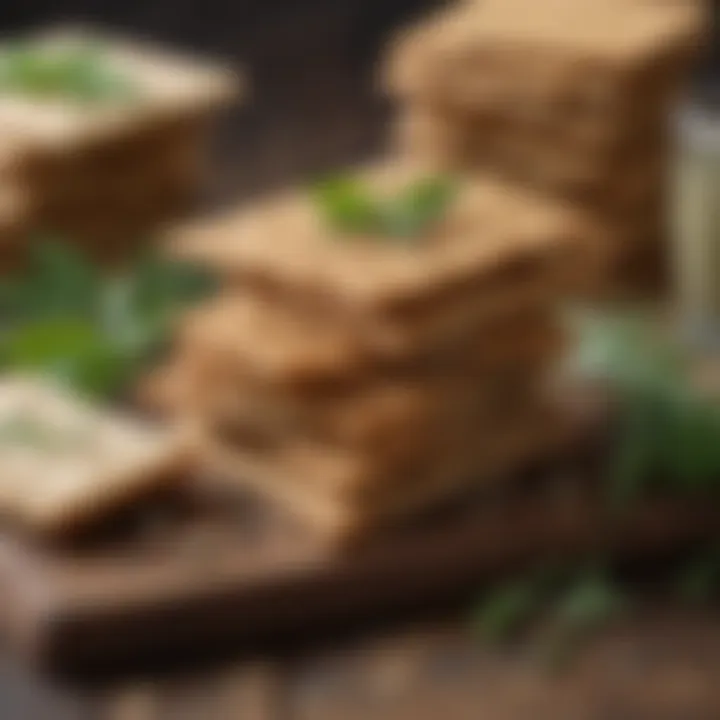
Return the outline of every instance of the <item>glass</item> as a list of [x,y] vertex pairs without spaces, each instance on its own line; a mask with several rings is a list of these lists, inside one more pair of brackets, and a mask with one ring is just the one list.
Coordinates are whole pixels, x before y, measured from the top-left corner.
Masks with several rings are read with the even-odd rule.
[[672,196],[672,258],[675,271],[676,311],[683,332],[692,343],[720,349],[720,93],[715,98],[704,96],[686,103],[679,112],[674,170],[674,186]]

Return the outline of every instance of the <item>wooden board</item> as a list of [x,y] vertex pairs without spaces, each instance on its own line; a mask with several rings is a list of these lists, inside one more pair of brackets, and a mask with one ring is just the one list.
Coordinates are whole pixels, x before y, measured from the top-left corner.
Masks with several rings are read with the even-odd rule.
[[14,646],[40,664],[69,669],[129,662],[154,654],[165,655],[203,647],[318,630],[368,614],[430,602],[462,591],[540,558],[576,556],[594,548],[617,548],[630,556],[661,552],[714,535],[720,528],[720,507],[680,507],[677,502],[655,502],[611,520],[589,468],[598,464],[584,452],[572,458],[565,454],[531,470],[494,492],[466,498],[411,526],[394,530],[362,549],[344,554],[333,553],[253,496],[210,487],[157,499],[138,509],[102,535],[61,550],[36,547],[9,534],[0,541],[1,622]]

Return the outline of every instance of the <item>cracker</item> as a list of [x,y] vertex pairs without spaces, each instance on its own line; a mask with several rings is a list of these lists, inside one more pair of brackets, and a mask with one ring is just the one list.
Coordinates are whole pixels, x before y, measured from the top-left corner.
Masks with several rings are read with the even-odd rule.
[[668,154],[668,142],[665,115],[658,117],[654,127],[628,133],[627,141],[611,152],[604,146],[597,151],[578,146],[559,128],[558,137],[550,137],[542,128],[507,125],[501,126],[483,117],[457,118],[422,105],[412,105],[396,119],[395,131],[396,141],[404,154],[418,158],[429,167],[460,170],[478,168],[491,169],[509,181],[520,182],[557,196],[582,203],[587,207],[612,213],[622,212],[647,202],[649,196],[659,194],[666,181]]
[[68,101],[51,102],[7,94],[0,97],[0,128],[48,151],[70,154],[95,146],[133,135],[142,129],[180,116],[195,115],[233,102],[241,92],[242,84],[236,73],[193,57],[171,52],[140,42],[131,42],[110,34],[97,32],[89,28],[69,27],[45,31],[27,39],[32,45],[50,50],[91,45],[100,47],[107,62],[128,77],[142,95],[142,100],[117,103],[88,109],[84,104]]
[[482,108],[515,109],[533,116],[551,116],[558,122],[576,121],[583,116],[604,116],[611,121],[649,106],[660,107],[649,101],[654,94],[661,105],[669,83],[676,82],[696,52],[704,25],[697,4],[653,5],[646,3],[596,3],[577,2],[527,3],[519,11],[517,2],[491,2],[462,5],[409,31],[398,40],[388,63],[385,82],[391,93],[407,98],[425,98],[435,104],[467,110]]
[[177,350],[179,355],[204,368],[209,383],[214,378],[224,377],[244,383],[250,381],[278,392],[321,391],[325,389],[342,391],[384,374],[403,379],[425,373],[464,373],[469,364],[487,370],[536,357],[562,344],[561,334],[548,308],[529,303],[515,312],[501,313],[474,329],[453,346],[418,346],[412,354],[395,362],[374,354],[353,325],[339,320],[320,320],[291,306],[264,302],[255,295],[239,294],[232,297],[223,297],[204,306],[188,317],[179,331]]
[[0,508],[10,518],[43,535],[61,535],[101,521],[113,512],[163,484],[177,481],[189,467],[192,447],[183,432],[156,428],[134,419],[99,409],[43,381],[27,378],[7,377],[0,384]]
[[233,401],[217,407],[206,415],[218,434],[231,439],[237,431],[242,439],[245,428],[254,427],[257,434],[280,441],[295,438],[333,447],[350,452],[366,454],[379,462],[392,462],[416,455],[419,449],[432,448],[449,429],[468,422],[489,424],[538,401],[544,391],[543,373],[536,367],[527,367],[524,372],[501,373],[483,378],[436,378],[426,383],[382,383],[334,398],[328,395],[320,398],[273,398],[249,388],[235,396]]
[[440,467],[433,466],[426,472],[412,475],[409,482],[388,486],[385,493],[377,494],[364,504],[355,498],[344,499],[321,493],[301,482],[291,468],[278,466],[258,456],[213,442],[206,446],[207,465],[221,477],[252,487],[306,522],[315,531],[336,542],[350,541],[377,529],[381,526],[420,514],[471,489],[487,487],[507,480],[509,475],[558,448],[568,437],[567,424],[546,418],[542,423],[533,422],[534,427],[497,441],[492,448],[484,446],[484,452],[453,456]]
[[[578,247],[587,230],[585,219],[565,207],[544,201],[520,189],[503,186],[488,180],[465,180],[441,224],[420,242],[399,244],[384,238],[345,238],[329,228],[305,191],[275,199],[249,211],[243,211],[178,231],[170,240],[177,254],[210,265],[247,287],[286,302],[313,307],[318,314],[345,318],[390,354],[403,351],[408,345],[424,345],[439,337],[461,334],[478,322],[510,307],[523,305],[529,296],[553,298],[564,290],[558,279],[575,260]],[[391,167],[373,176],[383,188],[403,186],[418,174]]]
[[537,429],[549,418],[547,398],[538,394],[532,398],[528,396],[523,403],[510,403],[502,408],[495,406],[492,414],[479,397],[455,408],[455,412],[436,428],[432,436],[416,438],[394,456],[318,442],[292,433],[281,435],[263,435],[257,422],[249,422],[242,426],[238,424],[232,434],[223,434],[201,422],[217,445],[243,453],[292,478],[294,484],[334,501],[361,505],[396,491],[401,487],[413,487],[417,477],[422,477],[433,469],[436,473],[466,457],[491,453],[496,445],[525,432],[528,428]]
[[177,344],[180,353],[194,355],[209,366],[209,372],[229,371],[241,377],[250,378],[271,386],[293,388],[316,384],[330,384],[337,379],[354,378],[371,362],[368,351],[348,324],[322,321],[309,313],[297,312],[296,308],[263,301],[261,297],[240,293],[228,293],[209,303],[187,316],[179,330]]

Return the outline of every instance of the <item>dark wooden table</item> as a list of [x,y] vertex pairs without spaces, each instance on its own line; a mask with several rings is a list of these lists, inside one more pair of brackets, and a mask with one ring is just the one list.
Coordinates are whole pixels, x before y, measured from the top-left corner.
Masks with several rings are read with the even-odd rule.
[[441,718],[447,720],[709,720],[720,717],[720,614],[691,614],[655,607],[610,628],[577,653],[565,668],[552,668],[543,661],[540,641],[526,641],[512,648],[494,649],[483,644],[464,621],[428,622],[357,640],[341,640],[322,650],[223,662],[200,671],[179,671],[82,687],[75,685],[50,686],[7,665],[0,668],[0,691],[3,697],[3,720],[355,720],[417,720]]

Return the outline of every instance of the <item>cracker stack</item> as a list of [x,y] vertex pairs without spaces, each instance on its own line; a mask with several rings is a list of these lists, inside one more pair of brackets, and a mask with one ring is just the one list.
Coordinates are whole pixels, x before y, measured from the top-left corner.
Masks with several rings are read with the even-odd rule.
[[159,222],[186,207],[196,194],[204,177],[208,124],[219,108],[234,100],[239,93],[239,80],[230,72],[153,48],[77,30],[49,33],[26,41],[33,52],[61,54],[89,47],[128,87],[123,96],[98,101],[28,94],[13,89],[0,93],[0,130],[3,140],[24,147],[24,160],[14,174],[14,182],[24,188],[30,200],[33,229],[63,234],[105,254],[124,249],[116,246],[151,230]]
[[[335,540],[359,538],[382,523],[420,512],[461,491],[506,474],[562,439],[566,430],[544,393],[544,379],[564,348],[553,303],[563,291],[584,229],[581,219],[568,210],[491,181],[476,179],[465,182],[440,223],[423,237],[402,240],[371,236],[347,236],[328,226],[305,190],[180,231],[173,242],[180,254],[216,268],[226,278],[226,291],[188,320],[180,335],[173,365],[151,379],[145,393],[155,403],[198,423],[206,435],[206,458],[224,475],[253,485]],[[411,177],[407,170],[383,169],[369,176],[377,192],[395,192]]]
[[663,222],[662,211],[668,157],[666,124],[680,87],[700,43],[703,16],[701,0],[684,3],[619,0],[592,2],[585,0],[488,0],[462,3],[425,22],[399,38],[391,52],[384,79],[387,90],[400,104],[397,140],[409,154],[435,164],[493,172],[546,193],[575,201],[597,214],[608,227],[607,273],[611,279],[626,264],[657,256]]

